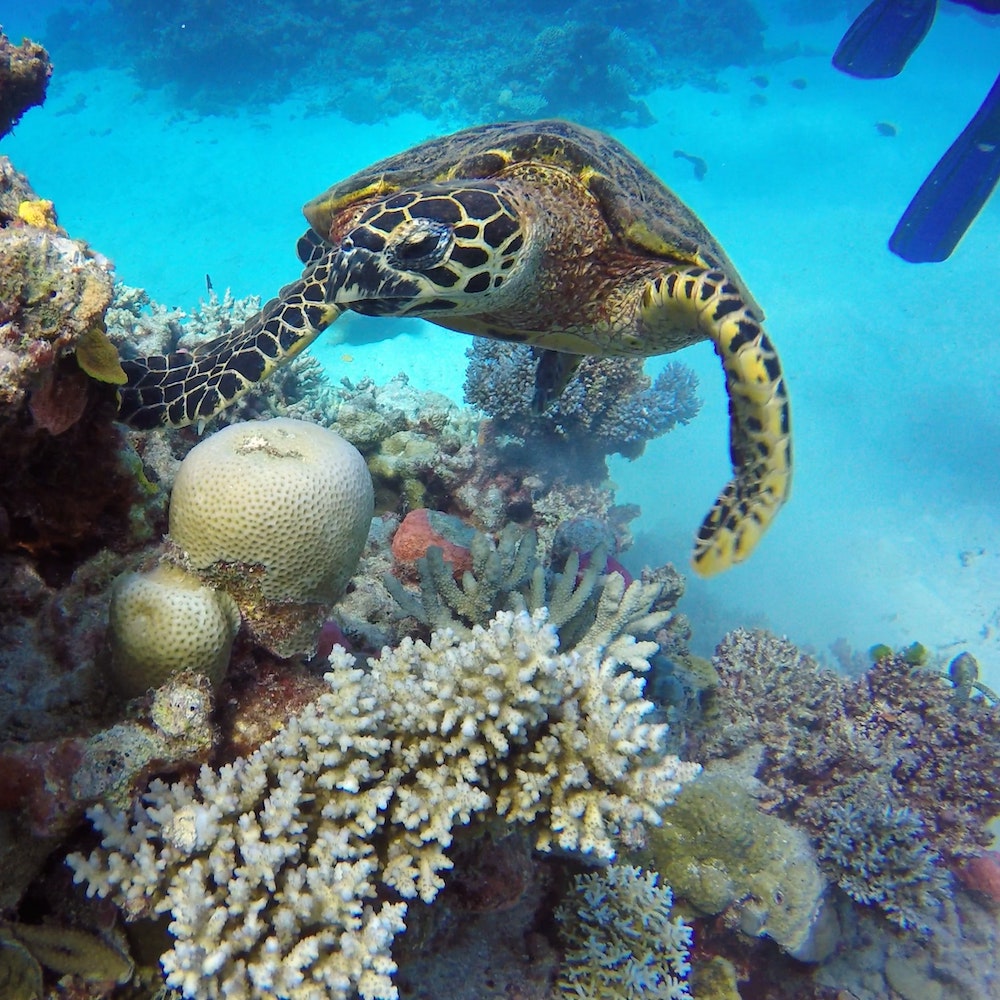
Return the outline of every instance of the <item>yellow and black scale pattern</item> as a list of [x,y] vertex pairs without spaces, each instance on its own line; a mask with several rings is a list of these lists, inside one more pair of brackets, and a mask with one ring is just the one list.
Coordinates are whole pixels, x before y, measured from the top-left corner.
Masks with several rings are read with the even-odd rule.
[[726,485],[700,527],[696,537],[692,564],[703,575],[712,575],[747,557],[790,494],[792,467],[791,420],[788,392],[777,352],[757,318],[743,300],[738,289],[720,270],[685,268],[653,280],[643,295],[643,313],[649,325],[655,326],[666,302],[672,302],[691,312],[712,343],[723,365],[730,404],[730,455],[735,477]]
[[207,342],[191,353],[173,352],[165,355],[121,361],[129,382],[118,391],[119,419],[141,430],[164,425],[182,426],[207,420],[311,344],[342,312],[342,308],[325,300],[330,271],[329,255],[307,269],[299,280],[285,287],[236,333]]
[[[337,185],[305,207],[312,229],[299,243],[306,271],[236,334],[213,341],[194,352],[124,362],[129,383],[120,390],[120,417],[137,427],[198,422],[208,418],[302,350],[346,308],[374,315],[419,315],[454,330],[518,340],[573,354],[661,354],[709,338],[722,361],[730,400],[731,456],[734,474],[698,531],[692,564],[704,576],[725,569],[748,556],[790,492],[792,463],[789,397],[776,351],[761,326],[761,315],[722,250],[694,214],[616,141],[567,122],[504,123],[460,132],[383,161]],[[541,212],[552,224],[528,241],[515,202],[529,214]],[[611,246],[611,258],[596,251]]]

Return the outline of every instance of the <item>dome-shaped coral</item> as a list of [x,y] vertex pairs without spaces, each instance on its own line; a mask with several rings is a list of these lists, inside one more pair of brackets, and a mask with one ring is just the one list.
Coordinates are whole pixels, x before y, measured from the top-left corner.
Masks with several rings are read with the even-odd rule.
[[146,573],[129,572],[119,576],[112,587],[110,613],[111,674],[117,689],[127,697],[133,697],[162,684],[177,672],[188,670],[206,674],[214,684],[221,680],[229,661],[231,647],[240,623],[240,615],[235,603],[229,596],[206,587],[194,576],[170,564],[161,564]]
[[170,505],[169,530],[174,541],[185,550],[195,568],[206,569],[218,562],[255,564],[263,567],[262,592],[268,599],[279,601],[335,601],[355,569],[368,532],[373,511],[373,488],[363,457],[353,446],[325,427],[286,418],[277,419],[233,425],[210,436],[187,455],[176,476]]
[[304,421],[282,418],[230,425],[194,447],[181,464],[174,483],[169,516],[170,535],[205,581],[232,594],[255,636],[280,655],[306,651],[314,641],[312,621],[340,597],[357,566],[370,526],[374,502],[372,480],[362,456],[350,443],[328,429]]

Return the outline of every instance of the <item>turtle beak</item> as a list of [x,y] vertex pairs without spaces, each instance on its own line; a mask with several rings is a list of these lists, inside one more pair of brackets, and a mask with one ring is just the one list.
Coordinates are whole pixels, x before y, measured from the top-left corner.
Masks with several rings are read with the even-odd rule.
[[420,286],[412,277],[389,266],[383,254],[358,247],[348,249],[340,248],[331,255],[329,276],[326,284],[325,297],[327,302],[370,315],[389,315],[401,312],[420,294]]

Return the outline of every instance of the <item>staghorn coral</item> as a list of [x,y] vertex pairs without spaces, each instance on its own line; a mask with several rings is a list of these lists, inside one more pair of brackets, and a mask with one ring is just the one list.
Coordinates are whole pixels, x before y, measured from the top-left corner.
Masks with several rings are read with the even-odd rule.
[[420,576],[420,587],[416,593],[406,589],[393,575],[387,575],[383,582],[404,613],[435,629],[449,628],[465,632],[472,626],[484,623],[509,604],[511,594],[527,585],[535,568],[536,537],[533,532],[523,532],[515,525],[507,525],[496,544],[485,534],[476,531],[471,537],[468,548],[472,566],[462,574],[461,583],[455,581],[450,563],[445,562],[443,548],[433,545],[416,561]]
[[858,902],[879,907],[899,927],[928,931],[930,914],[941,902],[950,882],[949,874],[939,865],[940,857],[925,838],[923,821],[916,811],[897,804],[868,777],[854,779],[839,790],[839,801],[828,803],[820,811],[819,853],[834,875],[839,886]]
[[571,552],[561,572],[554,572],[538,560],[536,534],[509,523],[495,543],[485,534],[476,532],[468,546],[472,564],[458,582],[440,547],[432,546],[416,561],[421,579],[417,591],[410,590],[391,574],[384,575],[383,583],[404,613],[433,628],[447,628],[463,634],[476,624],[483,624],[500,609],[536,611],[545,607],[550,623],[558,630],[563,650],[580,646],[603,647],[620,635],[651,635],[670,621],[679,593],[669,568],[645,572],[642,579],[626,582],[621,572],[602,573],[607,560],[599,550],[583,569],[578,551]]
[[639,676],[654,645],[620,642],[615,655],[556,653],[557,637],[542,613],[502,613],[466,640],[438,631],[428,644],[407,640],[360,671],[340,648],[331,657],[330,688],[253,754],[214,771],[204,767],[195,784],[154,782],[130,816],[97,807],[90,814],[102,835],[102,846],[88,857],[70,856],[76,880],[88,883],[90,893],[113,896],[129,918],[167,912],[174,946],[161,957],[168,984],[199,1000],[280,995],[296,1000],[324,992],[329,997],[395,998],[391,940],[402,929],[406,903],[388,901],[392,893],[432,901],[444,883],[440,873],[452,865],[446,851],[463,826],[494,817],[529,826],[537,849],[579,852],[601,860],[614,857],[616,835],[640,823],[656,823],[682,783],[698,769],[662,753],[666,727],[650,723]]
[[567,949],[557,987],[563,997],[584,997],[590,1000],[684,1000],[691,996],[685,982],[690,968],[687,957],[693,930],[679,917],[672,917],[673,896],[668,886],[658,884],[658,874],[629,865],[613,864],[596,873],[575,876],[573,888],[556,912],[561,937],[566,941]]

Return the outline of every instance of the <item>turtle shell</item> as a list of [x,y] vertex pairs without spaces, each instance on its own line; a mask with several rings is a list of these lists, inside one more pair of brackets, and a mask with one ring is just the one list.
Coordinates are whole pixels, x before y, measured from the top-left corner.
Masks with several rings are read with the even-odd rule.
[[596,199],[611,233],[641,257],[722,269],[739,287],[741,294],[760,319],[764,317],[727,256],[695,214],[620,142],[605,134],[565,121],[553,120],[494,123],[470,128],[425,142],[380,161],[335,184],[305,205],[303,211],[316,234],[328,240],[338,217],[358,203],[380,198],[402,189],[457,180],[489,179],[501,174],[514,163],[537,162],[560,167],[577,176]]

